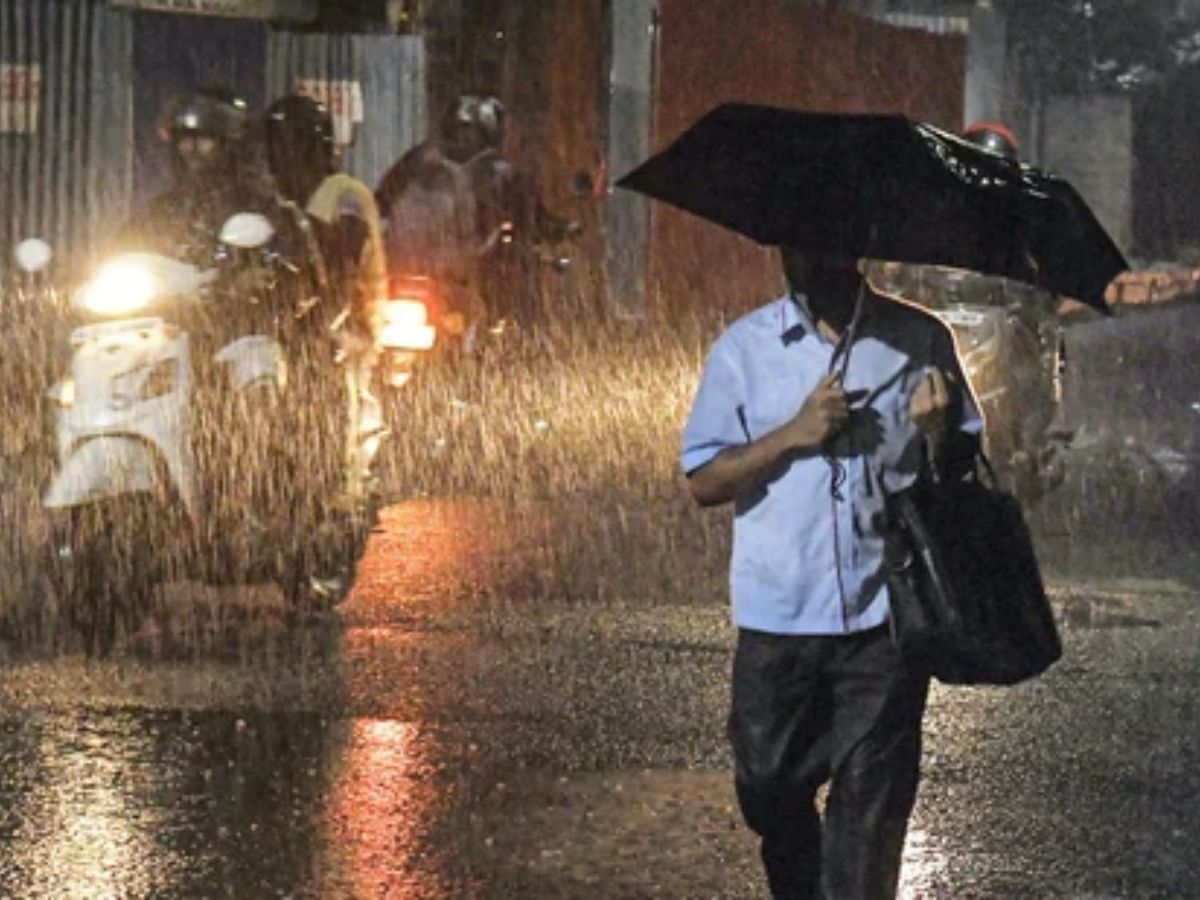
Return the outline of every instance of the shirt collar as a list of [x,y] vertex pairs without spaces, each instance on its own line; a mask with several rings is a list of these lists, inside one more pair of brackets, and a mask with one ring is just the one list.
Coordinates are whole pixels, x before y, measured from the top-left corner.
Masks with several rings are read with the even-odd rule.
[[[801,292],[790,291],[779,302],[779,323],[780,337],[784,345],[799,341],[809,335],[818,335],[817,327],[809,307],[807,295]],[[856,337],[861,337],[864,333],[864,327],[870,319],[873,306],[874,294],[868,286],[857,325]]]
[[800,292],[790,292],[781,299],[779,306],[779,322],[780,338],[785,344],[800,340],[807,335],[816,333],[816,327],[809,310],[807,296]]

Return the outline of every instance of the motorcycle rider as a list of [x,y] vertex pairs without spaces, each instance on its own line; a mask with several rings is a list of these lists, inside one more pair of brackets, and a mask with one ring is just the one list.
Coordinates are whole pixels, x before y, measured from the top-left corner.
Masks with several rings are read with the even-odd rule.
[[304,211],[313,225],[333,291],[350,311],[356,325],[372,336],[377,332],[380,305],[386,297],[386,262],[378,210],[372,192],[365,184],[339,169],[332,119],[324,105],[309,96],[294,94],[276,100],[267,111],[264,134],[268,164],[282,199]]
[[429,260],[459,282],[469,286],[469,292],[490,320],[533,321],[538,315],[535,245],[576,234],[579,226],[548,211],[529,175],[518,170],[503,156],[505,107],[495,96],[468,93],[456,97],[442,118],[439,136],[414,147],[383,176],[375,194],[388,227],[389,265],[397,272]]
[[379,355],[378,337],[382,324],[382,306],[387,296],[387,271],[379,215],[374,196],[366,184],[339,170],[332,119],[326,107],[311,97],[297,94],[277,99],[266,112],[264,135],[268,164],[283,201],[300,210],[312,224],[324,260],[332,305],[315,320],[328,330],[344,311],[345,321],[337,328],[339,349],[346,355],[346,369],[357,410],[360,434],[348,436],[347,454],[351,461],[348,491],[355,495],[361,492],[370,468],[369,437],[383,432],[381,405],[371,389],[373,371]]
[[133,249],[160,252],[196,265],[211,265],[222,224],[236,212],[258,212],[278,223],[279,211],[269,193],[257,185],[249,163],[245,145],[250,127],[247,103],[233,92],[222,88],[201,88],[175,99],[168,106],[160,124],[160,137],[168,143],[175,183],[131,218],[118,237],[118,244]]
[[[170,101],[160,123],[160,137],[168,144],[175,181],[170,188],[136,213],[117,235],[114,251],[155,252],[205,269],[222,259],[225,292],[232,297],[255,297],[253,307],[239,301],[227,309],[254,318],[260,327],[276,328],[287,321],[293,310],[319,291],[324,276],[308,222],[285,208],[271,192],[266,174],[254,164],[248,106],[236,93],[224,88],[200,88]],[[274,231],[270,246],[281,264],[268,271],[258,266],[241,265],[245,260],[220,245],[219,236],[224,223],[236,213],[257,213],[269,220]]]
[[427,141],[413,148],[387,173],[376,195],[386,222],[386,250],[389,273],[398,279],[410,275],[428,276],[437,283],[445,308],[434,311],[449,334],[454,334],[483,315],[483,309],[478,303],[478,261],[483,247],[476,235],[476,206],[470,180],[465,170],[446,155],[436,142]]

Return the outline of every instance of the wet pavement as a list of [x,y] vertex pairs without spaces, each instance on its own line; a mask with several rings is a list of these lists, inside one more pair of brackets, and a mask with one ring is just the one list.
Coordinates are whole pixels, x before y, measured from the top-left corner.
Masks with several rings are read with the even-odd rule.
[[[338,622],[287,632],[273,615],[270,591],[246,591],[232,602],[257,612],[223,616],[246,633],[227,647],[217,634],[201,652],[131,653],[89,665],[79,658],[9,660],[0,672],[0,896],[19,898],[198,897],[449,898],[750,898],[763,896],[753,844],[734,810],[723,731],[731,637],[724,605],[629,600],[597,603],[554,601],[523,590],[530,532],[501,528],[485,503],[416,501],[387,509]],[[1067,650],[1065,659],[1035,683],[999,690],[934,687],[927,727],[925,776],[907,848],[902,896],[910,898],[1200,898],[1200,603],[1177,582],[1107,580],[1053,583]],[[220,604],[198,586],[173,586],[167,599],[178,611]]]

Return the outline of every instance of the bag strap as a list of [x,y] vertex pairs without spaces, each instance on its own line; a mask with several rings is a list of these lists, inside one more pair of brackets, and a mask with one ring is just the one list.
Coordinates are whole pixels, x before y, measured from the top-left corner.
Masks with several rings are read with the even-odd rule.
[[[971,472],[973,477],[979,478],[985,474],[984,484],[994,490],[999,489],[999,480],[992,464],[981,444],[976,446],[972,460]],[[932,463],[928,437],[923,437],[921,461],[917,474],[915,483],[925,482],[936,486],[942,480]],[[868,474],[877,486],[886,501],[897,493],[888,489],[884,478],[882,466],[867,467]]]
[[983,463],[983,467],[988,476],[988,486],[994,489],[999,489],[999,481],[994,468],[989,458],[982,448],[982,440],[975,453],[975,459]]

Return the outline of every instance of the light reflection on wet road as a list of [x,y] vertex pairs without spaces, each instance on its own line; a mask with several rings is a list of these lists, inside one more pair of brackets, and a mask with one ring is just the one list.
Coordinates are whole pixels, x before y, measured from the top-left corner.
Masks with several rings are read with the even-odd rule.
[[[121,661],[88,667],[77,659],[20,663],[0,672],[0,895],[24,898],[211,897],[413,898],[466,897],[756,897],[762,895],[752,845],[733,810],[722,731],[730,638],[724,607],[550,604],[520,596],[537,560],[535,529],[513,528],[511,514],[479,504],[421,501],[387,509],[343,612],[345,630],[327,629],[294,647],[267,615],[243,652],[200,658]],[[1194,595],[1165,588],[1135,594],[1063,589],[1055,595],[1067,624],[1068,658],[1045,679],[1009,692],[934,690],[928,729],[926,777],[906,853],[904,898],[1186,897],[1200,876],[1187,829],[1199,792],[1200,740],[1190,726],[1200,714],[1200,683],[1191,649],[1200,636]],[[1141,822],[1144,835],[1130,839],[1128,822]]]

